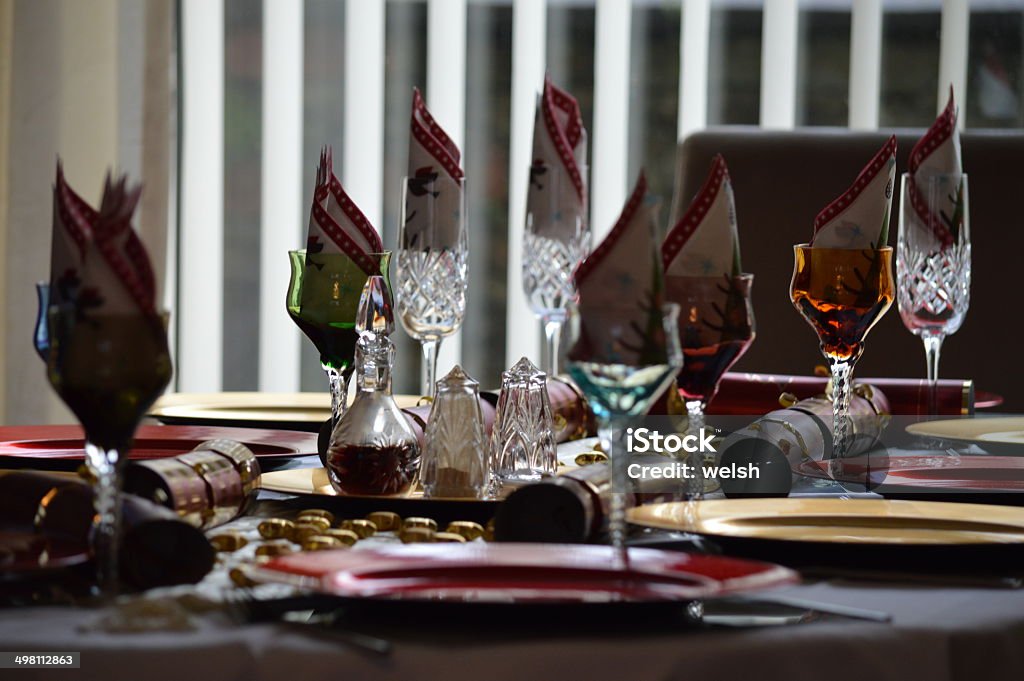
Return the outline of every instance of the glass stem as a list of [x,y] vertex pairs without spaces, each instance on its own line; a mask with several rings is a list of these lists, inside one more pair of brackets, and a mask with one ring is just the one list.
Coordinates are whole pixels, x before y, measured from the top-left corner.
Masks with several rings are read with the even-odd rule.
[[544,365],[543,369],[549,377],[557,376],[559,372],[559,359],[560,341],[564,320],[562,317],[550,316],[545,316],[543,320],[546,340],[546,354],[544,358]]
[[432,398],[434,395],[436,379],[436,366],[441,339],[428,339],[421,341],[421,347],[423,355],[421,386],[421,395]]
[[610,458],[611,472],[611,490],[608,523],[610,539],[613,552],[614,567],[623,570],[628,569],[629,563],[626,545],[626,512],[628,504],[629,484],[627,472],[628,460],[624,443],[614,443],[614,431],[607,420],[601,419],[598,424],[598,430],[602,451]]
[[854,363],[848,360],[832,359],[831,363],[833,407],[833,445],[832,456],[833,462],[829,469],[836,470],[841,464],[837,461],[846,455],[849,435],[849,410],[851,395],[851,376]]
[[935,415],[937,412],[937,392],[938,370],[941,346],[945,337],[941,334],[929,334],[922,337],[924,345],[926,358],[928,387],[928,415]]
[[322,365],[328,377],[331,399],[331,406],[332,422],[336,425],[344,415],[347,407],[347,391],[348,385],[347,376],[342,372],[334,368],[327,365]]
[[[687,461],[693,468],[692,476],[685,479],[684,497],[688,500],[700,500],[703,496],[704,486],[703,473],[704,455],[698,450],[686,455]],[[705,406],[702,400],[686,400],[686,405],[688,416],[688,424],[687,431],[689,435],[697,436],[699,442],[702,432],[705,426],[704,410]]]
[[95,513],[92,534],[92,545],[98,585],[101,596],[109,598],[117,594],[119,582],[119,543],[121,530],[120,475],[117,465],[120,453],[115,449],[105,449],[90,442],[85,442],[87,468],[95,480],[93,501]]

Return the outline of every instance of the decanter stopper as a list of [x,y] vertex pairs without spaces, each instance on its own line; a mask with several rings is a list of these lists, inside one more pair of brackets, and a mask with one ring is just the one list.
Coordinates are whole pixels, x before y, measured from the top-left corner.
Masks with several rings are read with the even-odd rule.
[[386,281],[382,275],[373,275],[368,278],[364,286],[357,311],[355,325],[359,338],[356,344],[355,363],[357,370],[357,390],[391,389],[391,369],[393,365],[395,350],[389,336],[394,330],[394,320],[392,298]]
[[489,479],[488,453],[479,395],[479,384],[457,364],[445,377],[437,381],[435,394],[425,432],[425,446],[419,474],[425,497],[480,498],[484,497]]
[[547,376],[524,356],[512,368],[502,373],[502,384],[491,436],[491,458],[492,476],[496,484],[533,482],[556,472],[557,459],[552,416],[547,388]]

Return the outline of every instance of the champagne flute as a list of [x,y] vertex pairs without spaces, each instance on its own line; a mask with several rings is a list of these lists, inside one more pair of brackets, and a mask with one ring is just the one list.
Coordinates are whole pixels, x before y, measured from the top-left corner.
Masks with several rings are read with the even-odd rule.
[[[677,378],[680,394],[688,412],[688,433],[699,436],[705,425],[705,412],[707,405],[716,393],[723,374],[745,353],[755,336],[755,324],[751,298],[752,274],[724,275],[716,277],[665,275],[666,299],[679,305],[678,332],[684,360],[683,366]],[[703,482],[699,476],[688,481],[688,496],[698,498],[703,494]],[[701,471],[702,456],[695,452],[695,470]]]
[[804,244],[794,246],[795,262],[791,286],[791,302],[819,336],[821,351],[830,366],[832,377],[833,419],[833,445],[831,454],[830,473],[837,480],[849,442],[849,409],[853,368],[864,350],[864,341],[869,331],[890,307],[894,296],[891,268],[893,248],[865,249],[822,248]]
[[[562,331],[566,318],[566,307],[575,294],[572,276],[575,269],[590,251],[592,234],[584,209],[580,210],[576,204],[576,189],[569,174],[562,164],[551,165],[538,161],[530,167],[530,183],[537,189],[529,194],[523,248],[522,272],[523,286],[530,308],[542,320],[546,341],[542,367],[548,376],[557,376],[559,372],[559,348]],[[587,166],[580,166],[580,176],[586,180]]]
[[676,304],[652,305],[647,310],[646,322],[641,329],[635,323],[637,305],[608,304],[586,308],[571,308],[570,331],[573,345],[567,356],[567,371],[585,395],[596,418],[602,449],[610,457],[612,470],[612,494],[609,518],[609,529],[613,548],[620,567],[628,566],[628,555],[625,548],[628,465],[625,443],[612,441],[622,435],[622,428],[614,428],[616,420],[643,416],[680,369],[683,361],[679,343],[677,317],[679,310]]
[[468,277],[468,240],[465,219],[465,179],[455,180],[437,172],[424,176],[403,178],[403,206],[397,260],[398,295],[396,300],[402,324],[408,334],[421,343],[423,358],[421,381],[421,395],[433,397],[436,381],[436,363],[441,342],[460,328],[465,314]]
[[897,288],[898,306],[902,321],[908,330],[922,338],[925,350],[929,389],[928,414],[936,414],[938,368],[941,346],[946,336],[955,333],[962,324],[970,304],[971,250],[969,221],[968,178],[966,174],[935,175],[926,179],[924,188],[916,184],[912,176],[904,172],[901,185],[901,205],[897,254]]
[[86,464],[93,480],[95,515],[92,542],[100,595],[110,597],[117,593],[121,510],[120,501],[121,477],[137,424],[170,381],[172,370],[166,331],[167,315],[88,312],[76,304],[62,304],[49,307],[49,334],[48,377],[55,390],[79,420],[85,432]]
[[346,253],[308,253],[304,250],[289,251],[291,274],[286,302],[288,312],[294,322],[313,343],[320,353],[321,365],[328,377],[332,404],[332,424],[336,424],[345,413],[348,383],[354,368],[355,346],[358,336],[355,326],[357,309],[363,288],[368,278],[374,274],[382,274],[387,282],[391,252],[366,254],[374,269],[369,272]]

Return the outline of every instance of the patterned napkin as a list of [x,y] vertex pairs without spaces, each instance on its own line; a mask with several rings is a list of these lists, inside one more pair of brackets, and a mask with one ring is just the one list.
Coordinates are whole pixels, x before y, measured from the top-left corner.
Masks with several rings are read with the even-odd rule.
[[[936,240],[936,247],[952,245],[957,239],[963,212],[962,183],[958,180],[963,173],[959,130],[957,124],[958,111],[954,101],[954,94],[951,86],[947,106],[911,151],[909,163],[910,184],[908,189],[913,212],[909,213],[912,226],[933,234]],[[937,212],[929,211],[929,195],[933,190],[936,195],[930,198],[936,203]]]
[[418,89],[414,89],[410,127],[408,163],[404,241],[401,245],[402,249],[431,248],[456,248],[459,235],[458,228],[462,206],[462,182],[464,174],[460,164],[460,150],[430,114]]
[[380,236],[361,211],[347,194],[333,172],[331,147],[325,146],[321,151],[307,235],[307,257],[322,253],[345,253],[369,275],[379,267],[367,254],[383,252],[383,245]]
[[[635,187],[614,227],[605,238],[577,268],[574,275],[578,294],[578,307],[582,323],[581,339],[574,350],[584,354],[598,354],[609,360],[630,364],[641,358],[646,333],[653,332],[651,324],[653,310],[660,310],[663,303],[663,288],[662,273],[657,252],[657,204],[647,196],[647,180],[641,171]],[[623,321],[636,332],[633,338],[618,338],[608,326],[596,321],[609,318],[610,310],[614,310],[616,321]]]
[[83,310],[105,313],[125,314],[139,311],[156,316],[156,288],[151,262],[141,241],[129,222],[141,196],[141,185],[129,187],[125,175],[112,182],[110,175],[106,177],[100,210],[93,209],[67,184],[60,161],[58,161],[53,203],[53,235],[51,249],[51,304],[71,303]]
[[724,158],[719,154],[714,157],[708,177],[687,210],[667,235],[661,249],[666,276],[718,277],[725,275],[738,275],[741,271],[739,243],[732,185]]
[[870,249],[881,248],[887,245],[889,220],[896,162],[896,137],[892,136],[861,172],[855,181],[844,193],[834,200],[816,216],[811,244],[815,247],[847,249]]
[[533,161],[531,165],[527,201],[527,209],[533,220],[532,230],[536,234],[558,239],[568,229],[570,238],[580,232],[575,217],[586,221],[586,187],[585,174],[587,134],[583,126],[579,103],[565,91],[553,85],[550,78],[546,76],[543,91],[538,99],[535,119],[533,143]]

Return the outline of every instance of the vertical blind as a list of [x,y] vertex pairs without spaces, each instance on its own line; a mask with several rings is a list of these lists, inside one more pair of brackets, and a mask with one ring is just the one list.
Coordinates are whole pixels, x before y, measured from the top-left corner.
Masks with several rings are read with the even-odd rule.
[[[288,274],[285,250],[302,247],[313,168],[308,148],[335,141],[335,168],[350,194],[393,248],[397,187],[402,173],[400,132],[407,119],[407,99],[387,100],[384,89],[394,79],[418,79],[434,115],[460,146],[466,143],[470,202],[498,183],[507,197],[484,210],[470,205],[473,279],[464,342],[457,336],[443,343],[439,372],[465,361],[490,374],[479,379],[496,383],[494,370],[526,356],[539,360],[539,330],[521,292],[521,239],[536,93],[547,70],[572,91],[575,79],[591,76],[582,105],[591,135],[591,222],[597,240],[611,227],[626,197],[640,156],[661,148],[660,173],[671,167],[675,140],[653,140],[645,127],[659,111],[641,110],[646,100],[636,98],[635,59],[650,63],[671,60],[679,81],[666,93],[651,88],[676,108],[672,137],[679,139],[714,122],[735,122],[715,113],[733,101],[740,120],[749,88],[728,87],[758,76],[742,65],[744,44],[730,44],[731,36],[760,31],[760,54],[747,55],[749,63],[759,63],[759,88],[753,96],[760,126],[784,130],[807,122],[801,98],[809,87],[798,54],[814,11],[839,12],[848,52],[847,91],[834,98],[846,101],[844,126],[867,130],[894,123],[879,116],[886,83],[886,12],[924,8],[939,16],[939,48],[932,76],[935,112],[941,109],[951,82],[961,103],[967,99],[971,7],[968,0],[743,1],[731,0],[389,0],[346,0],[343,5],[342,52],[339,62],[320,66],[341,95],[333,138],[310,142],[303,79],[310,73],[309,13],[324,9],[316,0],[263,0],[261,30],[259,184],[258,256],[252,259],[257,290],[245,291],[256,334],[225,328],[225,250],[237,247],[225,241],[225,133],[225,41],[227,0],[182,0],[180,23],[181,77],[180,192],[177,249],[168,249],[177,273],[173,315],[177,344],[177,391],[217,391],[225,388],[225,365],[236,361],[235,352],[254,355],[250,390],[295,391],[307,386],[301,378],[309,352],[283,307]],[[658,17],[633,25],[633,18],[645,10],[661,12],[677,25],[678,50],[653,54],[644,37],[665,27]],[[407,343],[401,360],[409,365],[397,390],[412,390],[418,356]],[[579,63],[592,64],[592,73],[580,76]],[[580,45],[593,52],[580,60]],[[661,178],[660,187],[671,187],[671,178]],[[478,222],[500,226],[485,231]]]

